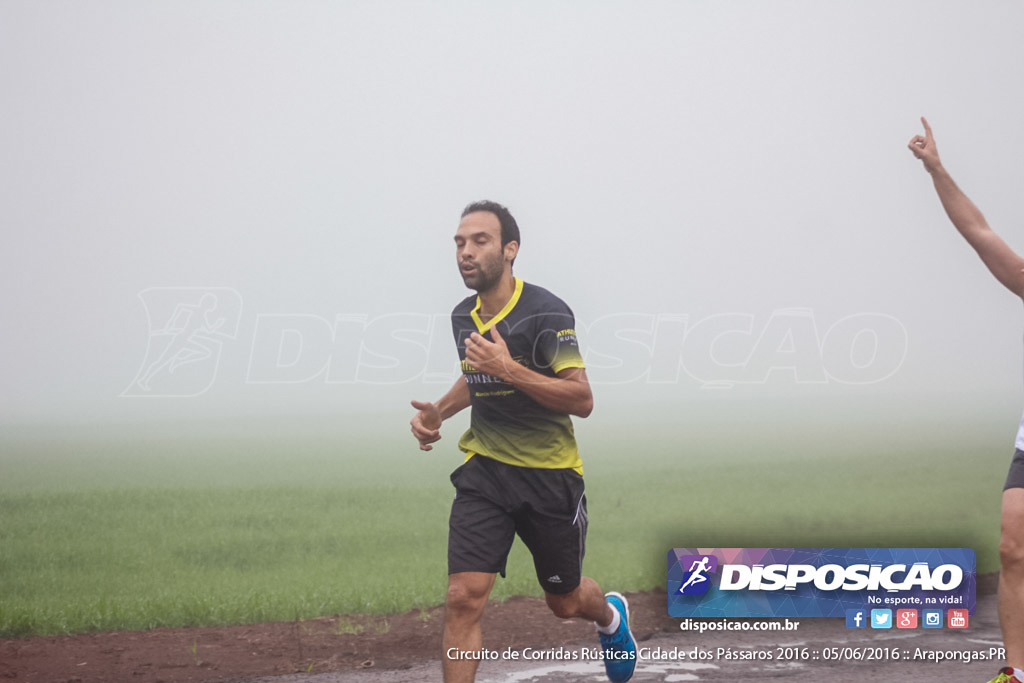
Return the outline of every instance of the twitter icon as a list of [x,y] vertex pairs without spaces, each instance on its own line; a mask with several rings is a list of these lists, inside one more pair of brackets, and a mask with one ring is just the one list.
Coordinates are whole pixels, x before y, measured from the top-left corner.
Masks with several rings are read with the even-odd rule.
[[871,609],[871,627],[877,629],[892,629],[892,611],[889,609]]

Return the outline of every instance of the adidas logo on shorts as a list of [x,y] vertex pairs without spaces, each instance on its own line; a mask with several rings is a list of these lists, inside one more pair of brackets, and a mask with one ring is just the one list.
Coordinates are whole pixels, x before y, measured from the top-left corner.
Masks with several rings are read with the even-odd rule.
[[550,583],[561,583],[562,581],[560,577],[556,574],[548,578],[547,581]]

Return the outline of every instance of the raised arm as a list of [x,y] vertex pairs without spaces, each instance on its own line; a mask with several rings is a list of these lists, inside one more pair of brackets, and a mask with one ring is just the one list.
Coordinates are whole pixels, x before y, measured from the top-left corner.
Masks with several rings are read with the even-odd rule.
[[932,131],[926,119],[922,117],[925,135],[915,135],[907,145],[914,155],[923,162],[926,171],[931,175],[934,186],[944,209],[954,226],[973,248],[993,275],[1006,287],[1015,294],[1024,298],[1024,260],[1019,256],[991,229],[980,210],[960,189],[940,161]]
[[431,444],[441,439],[440,430],[443,421],[470,405],[470,396],[468,386],[463,376],[459,376],[449,391],[435,403],[412,400],[411,404],[417,411],[410,423],[412,433],[419,443],[421,450],[427,451],[432,450]]

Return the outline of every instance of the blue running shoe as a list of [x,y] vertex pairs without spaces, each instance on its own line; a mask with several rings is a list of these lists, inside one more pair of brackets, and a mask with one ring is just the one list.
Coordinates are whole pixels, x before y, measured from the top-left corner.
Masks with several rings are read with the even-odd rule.
[[598,632],[601,645],[604,652],[604,661],[607,675],[612,683],[624,683],[630,680],[634,672],[636,664],[636,644],[629,628],[629,617],[628,604],[624,596],[616,592],[610,592],[605,595],[607,601],[620,614],[620,623],[616,632],[608,635]]

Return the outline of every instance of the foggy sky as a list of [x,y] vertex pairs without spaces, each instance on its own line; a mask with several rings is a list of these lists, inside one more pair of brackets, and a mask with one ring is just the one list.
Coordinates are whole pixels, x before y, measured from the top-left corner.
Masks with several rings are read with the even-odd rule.
[[[485,197],[509,205],[524,234],[515,274],[554,291],[573,307],[596,392],[607,400],[699,401],[710,394],[768,401],[781,396],[958,402],[988,401],[1020,410],[1021,304],[992,278],[943,215],[929,178],[905,147],[927,115],[947,168],[1011,245],[1024,250],[1022,99],[1024,6],[1016,2],[727,2],[349,2],[6,2],[0,5],[0,320],[0,422],[113,421],[341,411],[402,412],[410,398],[435,398],[453,381],[455,356],[444,316],[467,294],[456,271],[452,239],[463,205]],[[157,362],[175,304],[196,307],[210,293],[223,321],[171,376]],[[155,374],[148,390],[135,383],[149,367]]]

